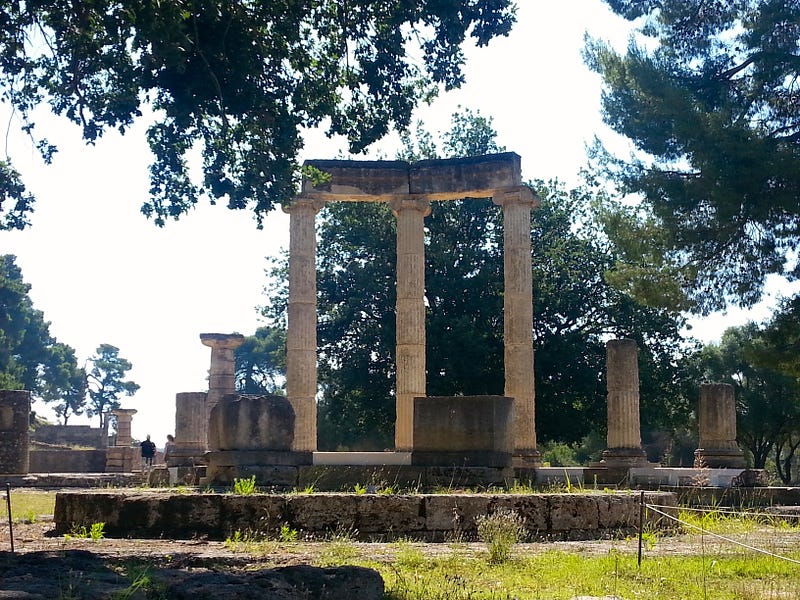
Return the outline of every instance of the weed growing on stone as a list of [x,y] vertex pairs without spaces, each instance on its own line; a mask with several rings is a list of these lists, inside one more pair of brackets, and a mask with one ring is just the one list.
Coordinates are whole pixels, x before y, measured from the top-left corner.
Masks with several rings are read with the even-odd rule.
[[256,481],[255,474],[249,478],[243,479],[235,478],[233,484],[233,493],[237,495],[250,495],[256,493]]
[[476,518],[478,539],[486,544],[489,554],[489,561],[496,564],[503,563],[509,558],[514,545],[522,539],[525,531],[522,518],[514,511],[506,509],[502,509],[490,515],[482,515]]
[[92,523],[88,530],[86,526],[81,526],[74,528],[68,533],[64,535],[65,540],[76,539],[90,539],[93,541],[97,541],[104,538],[104,529],[105,523],[102,522]]
[[280,541],[286,543],[292,543],[297,541],[298,537],[298,531],[292,528],[287,524],[283,524],[280,529],[279,536]]
[[362,495],[366,494],[367,490],[367,486],[363,485],[359,485],[358,483],[354,485],[354,490],[357,495]]

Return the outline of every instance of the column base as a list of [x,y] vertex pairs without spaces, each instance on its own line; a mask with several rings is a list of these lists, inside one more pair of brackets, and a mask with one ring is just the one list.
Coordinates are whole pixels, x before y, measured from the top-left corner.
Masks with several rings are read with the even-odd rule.
[[747,467],[744,453],[739,450],[706,448],[699,448],[694,452],[695,460],[695,468],[701,468],[705,467],[712,468],[739,468],[743,469]]
[[165,460],[167,467],[192,467],[205,464],[203,455],[207,450],[199,445],[192,447],[172,447],[169,457]]
[[646,453],[642,448],[609,448],[602,452],[602,458],[600,462],[597,466],[602,467],[614,468],[621,467],[627,468],[637,466],[647,466],[648,464]]
[[516,449],[513,454],[512,463],[515,469],[535,468],[542,465],[542,454],[535,448],[530,449]]

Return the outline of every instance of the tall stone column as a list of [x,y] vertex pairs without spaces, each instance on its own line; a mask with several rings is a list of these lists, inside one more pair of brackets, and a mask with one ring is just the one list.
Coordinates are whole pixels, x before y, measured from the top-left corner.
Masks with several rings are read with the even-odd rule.
[[410,198],[392,201],[391,207],[397,219],[396,336],[396,409],[395,446],[397,451],[409,451],[413,449],[413,414],[414,398],[426,396],[425,318],[424,289],[425,282],[424,217],[431,213],[429,201]]
[[745,468],[746,464],[744,456],[737,443],[735,394],[733,385],[728,384],[705,383],[700,386],[699,417],[699,446],[695,453],[696,465],[714,468]]
[[536,464],[541,460],[537,447],[535,425],[535,397],[534,374],[532,266],[530,232],[531,209],[539,205],[530,188],[520,187],[513,190],[497,192],[493,198],[494,203],[503,208],[504,245],[504,342],[505,396],[514,398],[515,421],[514,436],[514,454],[520,467],[528,463]]
[[300,452],[314,452],[317,448],[317,335],[316,260],[316,241],[315,218],[324,203],[307,199],[299,198],[283,209],[290,215],[289,281],[289,292],[287,338],[287,396],[295,412],[295,432],[292,450]]
[[117,432],[114,446],[106,448],[106,472],[130,472],[141,469],[140,449],[132,446],[132,436],[131,429],[133,416],[137,413],[137,409],[127,409],[117,408],[109,412],[116,418],[117,426]]
[[130,447],[132,443],[132,422],[133,416],[137,413],[137,409],[128,409],[117,408],[110,412],[116,417],[117,425],[117,430],[115,446],[120,447]]
[[603,453],[603,461],[609,466],[632,466],[646,463],[646,455],[641,446],[639,399],[638,350],[635,340],[625,339],[609,340],[606,345],[607,359],[607,416],[608,420],[607,449]]
[[[221,401],[224,396],[235,392],[235,350],[244,342],[244,336],[239,334],[205,333],[200,335],[200,339],[203,345],[211,347],[211,354],[209,374],[209,387],[206,399],[205,421],[208,423],[212,409]],[[216,441],[207,435],[207,448],[216,448]]]

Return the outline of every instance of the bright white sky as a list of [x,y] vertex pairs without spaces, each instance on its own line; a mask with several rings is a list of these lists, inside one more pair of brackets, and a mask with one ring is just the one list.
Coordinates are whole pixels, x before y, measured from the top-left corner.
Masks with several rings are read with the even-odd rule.
[[[134,366],[128,376],[142,387],[134,397],[123,399],[123,407],[139,410],[133,421],[133,436],[141,439],[149,433],[160,447],[174,427],[175,393],[206,390],[210,349],[200,344],[200,332],[253,333],[260,323],[255,307],[269,301],[263,296],[266,262],[288,245],[288,217],[277,210],[259,231],[249,213],[206,204],[160,230],[138,212],[147,195],[150,155],[143,135],[147,124],[141,123],[122,137],[112,131],[94,147],[83,145],[76,127],[43,114],[38,129],[60,148],[51,166],[44,166],[28,140],[12,120],[6,148],[37,200],[32,227],[22,232],[0,232],[0,253],[15,253],[36,308],[43,311],[57,340],[75,347],[81,362],[91,355],[100,343],[113,343]],[[601,123],[599,79],[582,64],[583,32],[612,41],[620,50],[627,44],[628,24],[612,15],[601,0],[573,0],[569,2],[519,2],[518,22],[509,37],[493,41],[488,48],[468,50],[467,85],[417,113],[432,131],[447,131],[451,116],[460,105],[493,117],[500,144],[522,156],[523,178],[559,178],[571,184],[585,161],[585,146],[596,133],[607,139],[614,136]],[[335,158],[346,152],[345,144],[312,131],[301,158]],[[703,320],[692,333],[706,340],[717,338],[726,327],[743,322],[747,314],[735,311]],[[374,150],[392,159],[395,147],[389,143]],[[0,124],[8,124],[8,110],[0,111]],[[47,417],[48,407],[37,403],[35,410]],[[70,424],[86,423],[86,418],[72,417]]]

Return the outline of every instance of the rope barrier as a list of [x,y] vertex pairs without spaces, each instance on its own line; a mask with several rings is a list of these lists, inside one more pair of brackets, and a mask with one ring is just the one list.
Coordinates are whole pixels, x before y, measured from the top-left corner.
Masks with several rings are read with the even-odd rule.
[[729,515],[758,516],[773,518],[800,519],[800,512],[793,514],[785,514],[750,511],[738,511],[730,509],[726,509],[710,507],[702,508],[664,505],[652,505],[648,504],[649,507],[668,509],[676,509],[681,511],[694,512],[704,512],[702,513],[713,512]]
[[800,560],[790,558],[762,549],[738,541],[709,531],[668,514],[658,509],[653,505],[646,504],[647,508],[652,510],[656,513],[681,524],[699,531],[704,534],[711,536],[765,555],[792,563],[800,565]]

